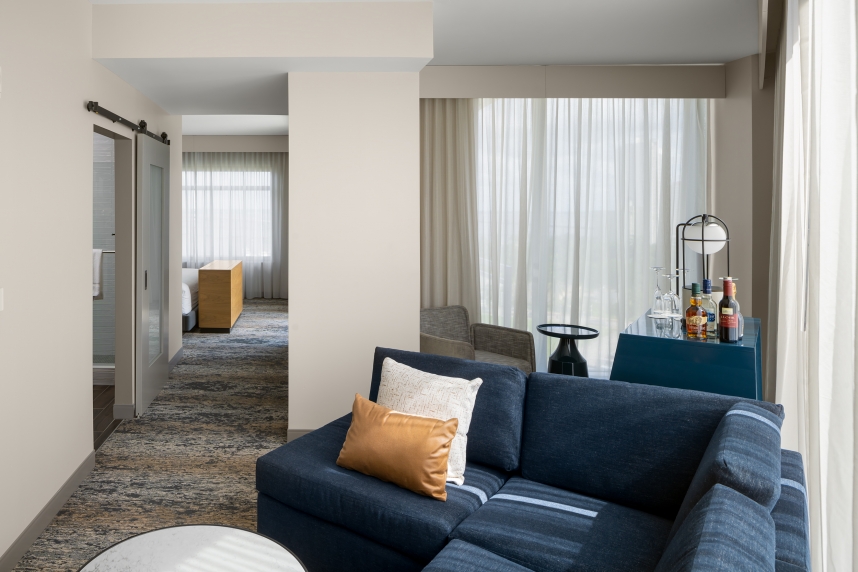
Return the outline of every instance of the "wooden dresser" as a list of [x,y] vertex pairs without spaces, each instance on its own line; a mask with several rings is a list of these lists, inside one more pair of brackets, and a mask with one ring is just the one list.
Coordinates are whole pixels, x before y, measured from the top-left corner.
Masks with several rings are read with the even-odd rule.
[[243,277],[241,261],[215,261],[199,269],[199,303],[198,310],[199,326],[201,331],[228,333],[243,310]]

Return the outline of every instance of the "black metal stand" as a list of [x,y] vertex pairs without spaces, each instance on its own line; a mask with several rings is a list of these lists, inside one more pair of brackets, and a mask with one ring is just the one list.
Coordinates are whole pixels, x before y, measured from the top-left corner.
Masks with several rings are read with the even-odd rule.
[[552,373],[582,377],[589,377],[587,362],[577,349],[577,345],[575,339],[561,338],[555,351],[549,358],[549,373]]
[[558,374],[582,377],[589,377],[587,362],[585,358],[579,353],[576,340],[581,339],[592,339],[598,337],[599,331],[592,328],[566,324],[543,324],[536,327],[538,332],[549,337],[559,338],[558,346],[549,359],[548,372]]

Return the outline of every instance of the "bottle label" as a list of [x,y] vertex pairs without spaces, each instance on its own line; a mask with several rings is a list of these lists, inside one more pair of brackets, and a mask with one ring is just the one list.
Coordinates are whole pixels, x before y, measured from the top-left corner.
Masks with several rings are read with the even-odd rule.
[[707,321],[707,316],[692,316],[687,318],[686,319],[687,325],[697,327],[706,325]]
[[729,315],[725,310],[727,309],[722,309],[720,323],[721,328],[738,328],[738,315],[732,314],[732,308]]
[[724,315],[732,315],[733,313],[733,309],[728,307],[729,308],[722,308],[721,310],[721,314]]

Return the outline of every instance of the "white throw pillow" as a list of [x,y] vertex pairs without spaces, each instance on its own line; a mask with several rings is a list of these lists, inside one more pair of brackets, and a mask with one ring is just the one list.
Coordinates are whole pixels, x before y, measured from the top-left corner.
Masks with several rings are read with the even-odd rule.
[[446,421],[453,418],[458,419],[457,433],[452,442],[448,462],[447,481],[459,485],[463,485],[466,460],[467,436],[477,393],[483,381],[479,378],[469,381],[464,379],[447,377],[421,371],[399,363],[388,357],[383,362],[377,404],[405,414],[425,416]]

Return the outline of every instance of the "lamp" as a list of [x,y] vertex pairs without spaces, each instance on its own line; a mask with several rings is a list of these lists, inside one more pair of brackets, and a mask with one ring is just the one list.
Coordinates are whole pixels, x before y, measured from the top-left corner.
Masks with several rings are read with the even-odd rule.
[[[681,269],[686,269],[686,246],[702,257],[702,275],[699,282],[709,277],[711,265],[708,257],[721,251],[726,245],[727,265],[726,275],[730,276],[730,244],[729,231],[725,223],[719,218],[713,215],[702,214],[693,217],[684,223],[678,224],[676,228],[676,259],[678,264],[681,258]],[[685,280],[685,272],[680,272],[683,281],[682,286],[683,293],[687,286]],[[677,291],[680,291],[679,282],[679,277],[676,277]]]
[[727,234],[724,228],[717,224],[713,223],[709,223],[705,225],[702,223],[697,223],[685,228],[684,236],[684,240],[688,241],[687,246],[693,251],[699,254],[704,254],[704,247],[707,254],[714,254],[720,251],[725,246],[727,238]]

